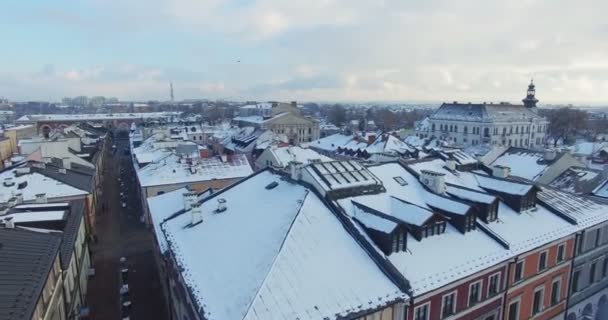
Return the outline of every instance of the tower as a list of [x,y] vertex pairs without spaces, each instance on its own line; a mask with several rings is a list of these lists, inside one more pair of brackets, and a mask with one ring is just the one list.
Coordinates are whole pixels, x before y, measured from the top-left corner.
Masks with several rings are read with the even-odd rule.
[[174,91],[172,81],[170,84],[170,101],[172,101],[173,103],[174,99]]
[[533,82],[533,80],[531,80],[527,90],[527,94],[525,98],[521,101],[523,102],[525,107],[530,108],[535,108],[538,101],[539,100],[535,98],[535,86]]

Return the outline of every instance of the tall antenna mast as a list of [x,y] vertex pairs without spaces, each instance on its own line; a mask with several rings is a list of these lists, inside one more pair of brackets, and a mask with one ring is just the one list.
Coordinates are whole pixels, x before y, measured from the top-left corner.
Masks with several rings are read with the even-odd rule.
[[170,101],[172,101],[173,103],[174,99],[174,91],[172,81],[170,84]]

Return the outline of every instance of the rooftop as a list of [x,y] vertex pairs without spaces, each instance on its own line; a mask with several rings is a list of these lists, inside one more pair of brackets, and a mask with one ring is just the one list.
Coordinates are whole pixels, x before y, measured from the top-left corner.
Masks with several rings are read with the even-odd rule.
[[476,104],[468,103],[456,103],[443,103],[435,113],[430,116],[430,120],[452,120],[478,122],[515,122],[530,121],[543,118],[530,109],[522,105],[516,105],[508,103],[487,104],[487,103]]
[[193,160],[189,163],[184,159],[181,160],[177,155],[172,154],[154,163],[150,164],[137,172],[138,178],[141,186],[144,187],[182,183],[188,183],[213,180],[241,178],[245,177],[253,173],[246,156],[241,154],[232,155],[224,161],[219,157],[208,158],[197,160]]
[[[302,186],[287,181],[266,169],[202,202],[202,222],[191,226],[191,214],[184,213],[166,221],[161,225],[173,255],[183,270],[182,274],[201,313],[207,319],[333,319],[380,307],[405,297],[402,292],[386,277],[334,215],[314,193]],[[214,213],[217,206],[216,198],[225,199],[226,211]],[[270,190],[265,188],[274,182],[279,184]]]
[[42,295],[42,291],[59,250],[61,237],[57,235],[30,231],[17,228],[13,229],[0,228],[0,293],[0,319],[29,319],[33,317],[35,308],[38,300]]
[[277,166],[285,168],[291,161],[295,161],[300,163],[307,164],[312,160],[327,161],[333,161],[333,159],[318,153],[312,149],[295,146],[289,146],[285,147],[273,147],[268,149],[274,156],[278,162]]
[[49,121],[79,121],[77,120],[86,121],[113,120],[118,119],[164,119],[173,117],[177,117],[182,113],[176,112],[152,112],[148,113],[123,113],[101,114],[50,114],[24,115],[15,122]]

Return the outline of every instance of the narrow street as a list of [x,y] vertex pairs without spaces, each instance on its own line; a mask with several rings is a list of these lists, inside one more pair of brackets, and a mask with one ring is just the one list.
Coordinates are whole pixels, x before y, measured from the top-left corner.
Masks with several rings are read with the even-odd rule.
[[[109,147],[105,155],[105,164],[103,198],[105,209],[97,214],[97,243],[91,244],[95,274],[89,281],[87,301],[91,309],[91,320],[108,320],[121,319],[121,306],[119,289],[122,283],[120,275],[121,265],[120,258],[125,256],[128,269],[129,298],[132,303],[130,314],[130,320],[157,319],[166,319],[166,310],[153,253],[153,235],[140,221],[141,205],[137,195],[137,190],[130,158],[123,150],[128,147],[128,137],[121,140],[108,141]],[[116,151],[111,150],[112,143],[116,144]]]

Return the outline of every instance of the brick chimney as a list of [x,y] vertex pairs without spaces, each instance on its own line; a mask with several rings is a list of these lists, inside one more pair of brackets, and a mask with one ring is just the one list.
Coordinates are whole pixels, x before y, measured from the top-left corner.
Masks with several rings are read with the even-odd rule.
[[427,170],[422,170],[421,172],[420,179],[422,183],[435,193],[442,194],[446,192],[445,178],[445,174],[433,171]]

